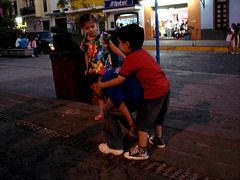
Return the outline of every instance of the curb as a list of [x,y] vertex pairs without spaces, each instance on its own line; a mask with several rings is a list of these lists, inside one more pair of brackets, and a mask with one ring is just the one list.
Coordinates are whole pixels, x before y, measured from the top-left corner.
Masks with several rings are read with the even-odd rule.
[[[160,50],[176,50],[191,51],[220,51],[227,52],[227,48],[225,47],[193,47],[195,46],[191,47],[168,47],[170,46],[166,47],[161,47],[160,45]],[[146,50],[156,50],[156,46],[144,46],[142,47]]]

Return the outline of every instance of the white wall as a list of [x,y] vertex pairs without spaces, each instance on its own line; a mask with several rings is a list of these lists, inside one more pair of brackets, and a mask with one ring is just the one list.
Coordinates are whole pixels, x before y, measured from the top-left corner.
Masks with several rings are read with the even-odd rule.
[[[205,0],[205,7],[204,9],[202,3],[201,5],[201,29],[213,29],[213,0]],[[238,1],[240,0],[235,0]]]
[[230,27],[232,23],[236,23],[234,24],[240,23],[240,0],[229,0],[229,10],[230,8],[229,17],[229,25]]
[[58,0],[51,0],[51,13],[53,10],[57,10],[58,9],[57,6]]
[[144,28],[145,24],[143,23],[145,22],[144,19],[144,6],[142,6],[140,11],[139,12],[139,26]]
[[[205,7],[204,9],[201,3],[201,29],[213,29],[213,18],[214,20],[213,13],[213,0],[205,0]],[[229,25],[230,27],[232,23],[236,23],[234,24],[240,23],[240,0],[229,0]]]
[[108,28],[106,29],[110,30],[114,30],[114,28],[111,28],[111,22],[114,22],[114,14],[113,14],[109,16],[108,19]]

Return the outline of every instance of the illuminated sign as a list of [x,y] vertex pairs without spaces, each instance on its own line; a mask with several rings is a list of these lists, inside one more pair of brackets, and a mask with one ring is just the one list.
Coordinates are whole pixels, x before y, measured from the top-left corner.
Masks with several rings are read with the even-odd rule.
[[105,1],[105,8],[112,8],[121,7],[133,5],[133,0],[114,0],[112,1]]

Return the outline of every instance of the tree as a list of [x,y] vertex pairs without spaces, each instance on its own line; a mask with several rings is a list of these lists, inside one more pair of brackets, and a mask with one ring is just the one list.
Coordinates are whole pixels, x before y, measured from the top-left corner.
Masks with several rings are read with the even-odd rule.
[[15,17],[11,14],[13,14],[13,9],[10,1],[8,0],[0,0],[0,7],[2,8],[2,12],[4,13],[0,14],[0,21],[1,27],[5,27],[4,26],[8,27],[12,28],[10,27],[15,27],[16,24],[14,20]]
[[14,47],[15,42],[17,35],[17,33],[21,33],[21,31],[16,29],[15,28],[16,24],[15,20],[15,16],[13,16],[13,9],[10,1],[8,0],[0,0],[0,7],[2,10],[2,14],[0,14],[0,25],[1,23],[0,30],[0,48],[5,48]]
[[[88,1],[84,0],[58,0],[58,4],[57,5],[58,7],[63,9],[66,8],[77,9],[79,8],[79,4],[82,8],[88,9],[87,12],[89,13],[91,13],[96,14],[98,21],[100,31],[105,29],[105,25],[106,17],[101,14],[103,13],[96,13],[99,12],[99,11],[91,5]],[[84,12],[78,12],[76,15],[75,24],[78,32],[81,28],[79,24],[79,17],[84,14],[87,13],[83,11]]]
[[79,2],[82,6],[84,8],[90,8],[91,6],[89,3],[84,0],[78,1],[80,0],[58,0],[57,6],[60,8],[66,8],[66,6],[71,5],[72,10],[73,9],[77,9],[77,7],[75,5],[76,2]]

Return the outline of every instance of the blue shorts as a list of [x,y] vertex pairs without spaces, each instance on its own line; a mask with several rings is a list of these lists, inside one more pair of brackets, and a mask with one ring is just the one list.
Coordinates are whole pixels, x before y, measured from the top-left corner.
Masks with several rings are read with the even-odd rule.
[[169,104],[170,100],[170,90],[165,96],[153,99],[144,99],[142,104],[137,115],[136,122],[138,129],[142,131],[150,133],[155,125],[162,125],[162,124],[166,117]]

